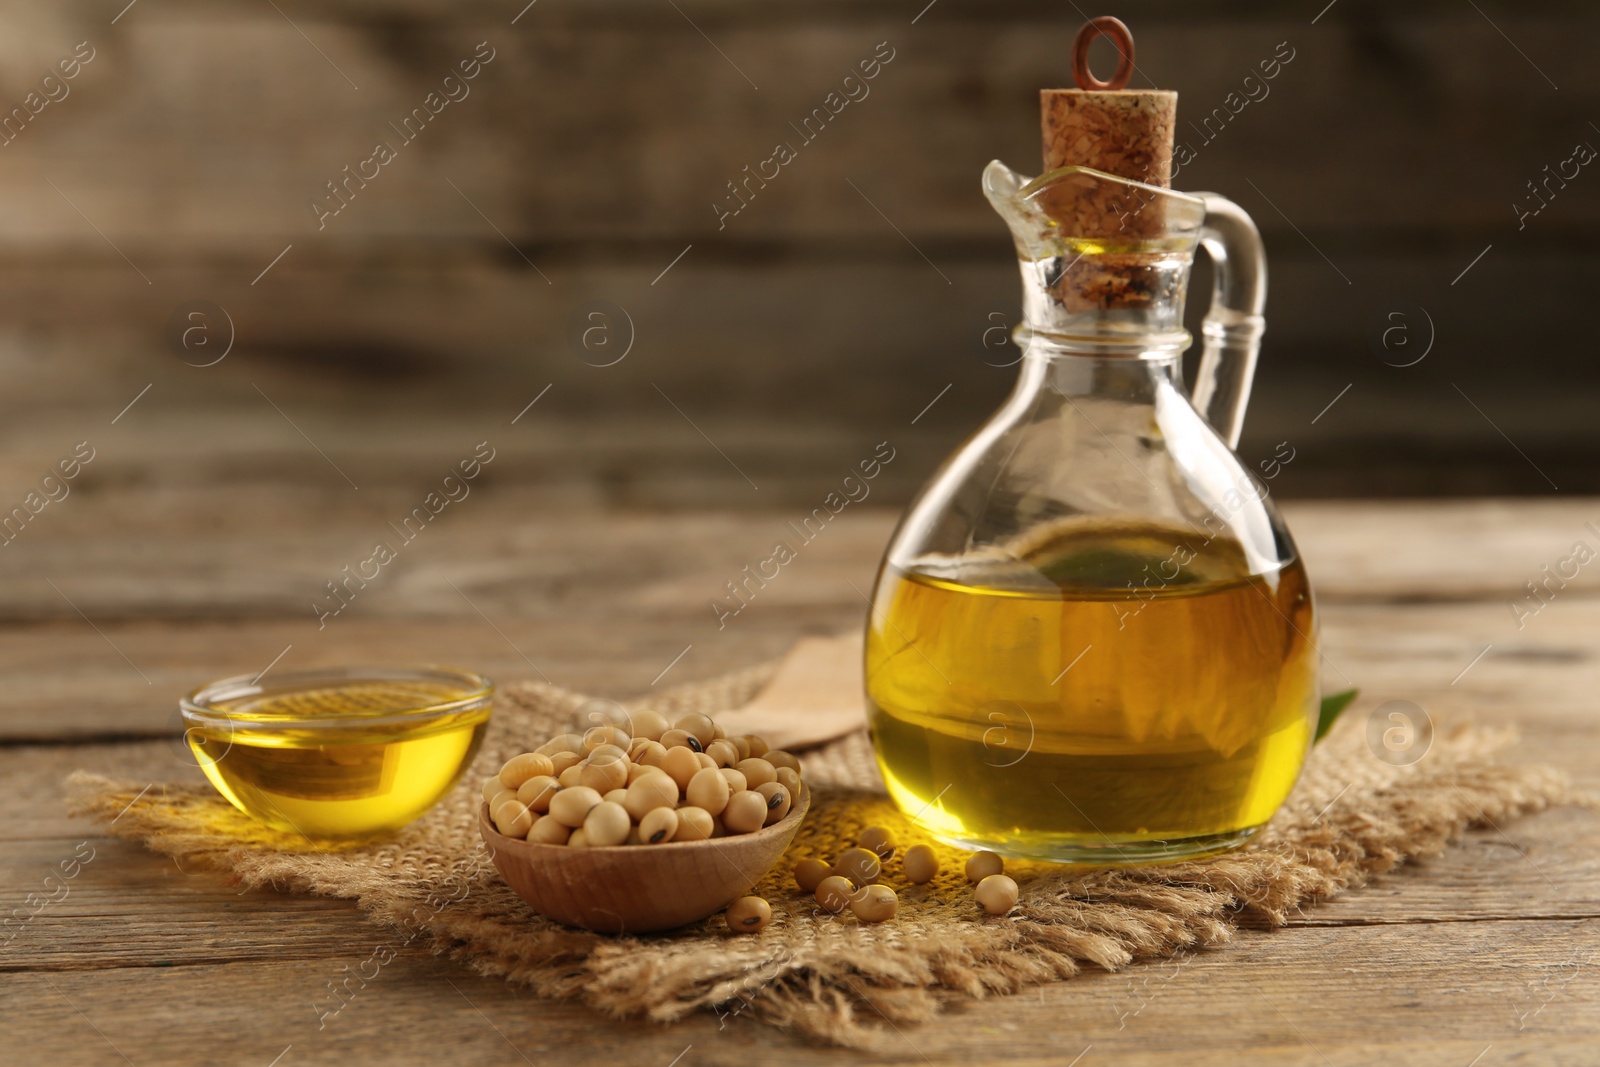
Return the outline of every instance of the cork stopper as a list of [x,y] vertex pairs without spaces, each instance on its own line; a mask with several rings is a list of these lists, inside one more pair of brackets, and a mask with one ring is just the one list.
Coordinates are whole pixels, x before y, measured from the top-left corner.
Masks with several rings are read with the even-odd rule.
[[[1130,31],[1120,20],[1104,15],[1085,24],[1076,38],[1072,57],[1077,89],[1044,89],[1040,94],[1043,161],[1046,172],[1067,166],[1083,166],[1161,188],[1169,188],[1176,118],[1177,93],[1164,90],[1128,90],[1123,88],[1134,70],[1134,48]],[[1142,206],[1113,189],[1097,188],[1070,204],[1055,196],[1049,206],[1066,232],[1077,236],[1137,238],[1156,235],[1164,224],[1156,205]],[[1097,79],[1088,67],[1088,48],[1099,35],[1111,40],[1120,55],[1117,70],[1108,81]]]
[[1043,160],[1046,171],[1074,165],[1088,167],[1121,177],[1165,188],[1169,188],[1178,93],[1166,90],[1120,90],[1088,91],[1068,89],[1044,89],[1040,93]]
[[[1128,90],[1124,88],[1135,68],[1132,34],[1120,20],[1106,15],[1087,22],[1078,33],[1073,50],[1074,89],[1044,89],[1040,94],[1043,161],[1046,171],[1079,165],[1158,188],[1170,188],[1178,93],[1164,90]],[[1128,251],[1109,251],[1076,265],[1058,284],[1058,297],[1069,310],[1144,307],[1157,287],[1147,254],[1127,246],[1163,235],[1166,223],[1164,205],[1152,194],[1086,178],[1062,183],[1041,194],[1038,203],[1058,225],[1064,236],[1104,241]],[[1112,41],[1120,57],[1112,78],[1102,81],[1088,67],[1088,47],[1101,35]]]

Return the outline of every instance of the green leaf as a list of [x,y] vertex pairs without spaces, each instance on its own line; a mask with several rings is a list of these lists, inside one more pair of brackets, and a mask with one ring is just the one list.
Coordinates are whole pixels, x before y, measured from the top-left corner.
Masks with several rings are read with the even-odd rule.
[[1352,703],[1359,693],[1358,689],[1351,689],[1327,696],[1321,700],[1319,720],[1315,740],[1320,741],[1328,732],[1345,709]]

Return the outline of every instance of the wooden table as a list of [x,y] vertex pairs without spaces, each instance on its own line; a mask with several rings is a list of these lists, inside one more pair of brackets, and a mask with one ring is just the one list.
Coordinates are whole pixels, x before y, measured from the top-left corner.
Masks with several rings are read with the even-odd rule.
[[[483,495],[409,554],[403,568],[319,632],[305,600],[383,528],[380,515],[358,509],[331,512],[318,527],[288,519],[272,500],[199,510],[144,495],[140,506],[91,496],[36,549],[25,572],[7,555],[3,663],[8,684],[0,717],[0,905],[20,908],[61,860],[93,854],[61,898],[0,947],[0,1015],[5,1063],[456,1064],[832,1063],[840,1056],[752,1022],[705,1015],[671,1027],[607,1021],[574,1004],[544,1002],[415,948],[404,951],[323,1031],[311,1002],[385,937],[348,902],[237,890],[63,814],[62,764],[160,781],[185,773],[172,747],[175,696],[210,677],[262,669],[288,645],[282,667],[378,658],[457,660],[506,679],[542,673],[558,684],[618,696],[667,685],[775,656],[798,635],[856,626],[866,585],[894,517],[888,510],[850,509],[720,632],[709,603],[744,564],[764,557],[791,513],[542,512],[519,494]],[[1592,811],[1571,808],[1469,835],[1461,847],[1295,917],[1285,930],[1247,930],[1231,945],[1182,961],[1099,974],[951,1013],[852,1060],[965,1064],[1002,1055],[1017,1062],[1364,1065],[1596,1064],[1600,1058],[1600,837]],[[1520,628],[1510,604],[1581,541],[1600,549],[1600,500],[1399,504],[1316,503],[1285,507],[1319,591],[1328,686],[1360,685],[1359,716],[1388,699],[1413,699],[1438,720],[1516,724],[1524,739],[1512,758],[1557,764],[1588,788],[1600,784],[1600,737],[1595,716],[1600,610],[1592,564]]]

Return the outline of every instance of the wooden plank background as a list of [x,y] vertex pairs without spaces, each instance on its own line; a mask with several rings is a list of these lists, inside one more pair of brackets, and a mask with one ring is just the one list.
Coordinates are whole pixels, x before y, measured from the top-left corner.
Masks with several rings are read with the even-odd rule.
[[[1066,52],[1080,15],[1055,3],[734,1],[491,2],[465,11],[431,0],[240,5],[70,2],[45,8],[6,4],[0,100],[19,103],[82,40],[95,57],[0,153],[1,473],[7,486],[150,384],[142,413],[119,430],[145,447],[182,451],[187,468],[225,462],[238,436],[283,429],[252,382],[336,457],[362,463],[338,433],[357,407],[434,429],[507,419],[548,384],[540,420],[559,439],[630,437],[649,446],[546,464],[540,479],[656,503],[697,502],[743,485],[712,456],[706,485],[661,491],[652,459],[684,440],[686,414],[770,492],[801,502],[864,441],[898,432],[925,466],[991,410],[1015,376],[984,332],[1016,321],[1017,287],[1007,236],[977,190],[981,166],[997,156],[1026,171],[1037,166],[1035,90],[1067,82]],[[1600,87],[1590,51],[1600,14],[1582,3],[1388,5],[1342,0],[1332,5],[1113,3],[1138,35],[1139,83],[1178,89],[1185,117],[1198,122],[1284,45],[1294,57],[1210,143],[1180,175],[1180,187],[1217,189],[1241,202],[1262,226],[1273,267],[1269,334],[1244,451],[1254,457],[1288,438],[1299,450],[1280,490],[1292,495],[1527,493],[1600,489],[1592,416],[1600,374],[1582,342],[1574,294],[1593,288],[1600,185],[1581,173],[1520,229],[1512,204],[1594,130]],[[495,57],[322,231],[308,204],[345,165],[355,163],[483,40]],[[894,53],[869,87],[724,229],[711,205],[743,167],[766,156],[881,41]],[[237,343],[221,365],[185,367],[164,337],[170,316],[196,298],[225,308]],[[635,344],[615,367],[588,366],[567,338],[592,300],[625,309]],[[1435,347],[1416,367],[1385,366],[1378,342],[1398,311],[1420,347],[1427,312]],[[912,428],[906,424],[948,385],[952,389]]]

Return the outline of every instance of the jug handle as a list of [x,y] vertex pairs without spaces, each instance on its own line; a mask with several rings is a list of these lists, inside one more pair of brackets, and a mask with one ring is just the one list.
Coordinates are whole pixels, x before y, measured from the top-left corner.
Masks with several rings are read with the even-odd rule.
[[1213,262],[1215,278],[1210,306],[1202,324],[1203,347],[1193,392],[1193,404],[1232,449],[1237,447],[1249,398],[1262,334],[1265,328],[1266,263],[1259,233],[1249,216],[1234,203],[1216,194],[1201,193],[1206,209],[1199,240]]

